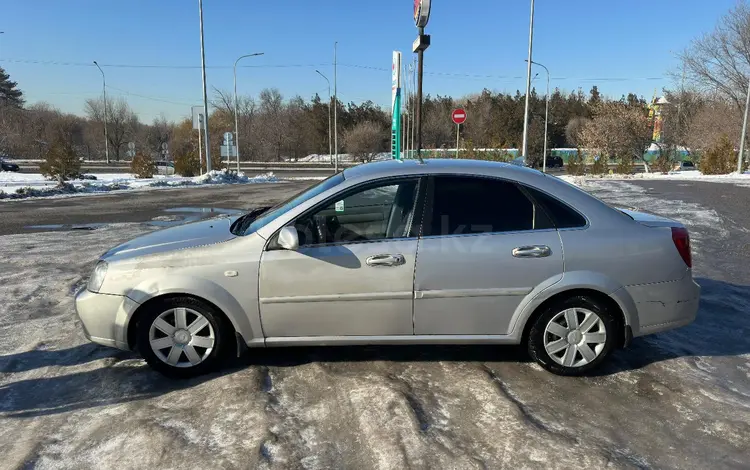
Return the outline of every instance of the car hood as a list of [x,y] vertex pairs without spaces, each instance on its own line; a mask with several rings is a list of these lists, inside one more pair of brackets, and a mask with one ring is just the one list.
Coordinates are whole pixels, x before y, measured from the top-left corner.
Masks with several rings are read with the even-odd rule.
[[101,258],[106,260],[112,261],[202,246],[210,245],[227,241],[237,237],[230,232],[230,224],[237,218],[220,217],[157,231],[131,240],[109,250]]

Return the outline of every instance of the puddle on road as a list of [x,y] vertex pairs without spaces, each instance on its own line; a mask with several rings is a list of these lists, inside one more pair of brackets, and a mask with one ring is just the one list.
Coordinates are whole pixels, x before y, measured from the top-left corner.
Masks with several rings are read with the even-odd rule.
[[69,231],[70,230],[95,230],[104,226],[109,225],[106,223],[92,223],[88,224],[52,224],[34,225],[23,227],[30,230],[48,231],[63,230]]
[[[163,228],[176,226],[205,219],[219,216],[238,215],[245,213],[245,211],[232,209],[208,207],[204,208],[198,207],[180,207],[166,209],[162,211],[168,214],[154,217],[149,220],[135,223],[140,223]],[[84,230],[94,230],[115,223],[115,221],[110,223],[65,224],[49,224],[31,225],[23,228],[33,231],[61,231]]]

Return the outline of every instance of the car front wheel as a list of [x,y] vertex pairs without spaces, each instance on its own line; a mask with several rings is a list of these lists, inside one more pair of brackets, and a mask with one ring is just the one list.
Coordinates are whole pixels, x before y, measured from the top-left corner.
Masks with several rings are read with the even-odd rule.
[[137,338],[138,349],[142,356],[151,367],[168,377],[187,378],[204,374],[217,369],[224,356],[224,352],[231,341],[231,335],[224,319],[214,308],[196,299],[187,297],[176,297],[159,301],[148,308],[138,323]]
[[605,306],[593,299],[585,296],[574,296],[551,305],[534,321],[528,336],[528,349],[532,358],[547,370],[559,375],[581,375],[599,366],[610,354],[615,349],[619,328],[614,316]]

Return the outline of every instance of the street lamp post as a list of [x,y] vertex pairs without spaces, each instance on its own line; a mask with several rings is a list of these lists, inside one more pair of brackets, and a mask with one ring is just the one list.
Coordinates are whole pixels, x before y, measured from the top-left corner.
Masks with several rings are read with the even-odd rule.
[[199,0],[199,17],[201,53],[202,84],[203,92],[204,121],[205,143],[206,167],[207,173],[212,170],[212,164],[210,154],[210,141],[208,119],[208,106],[206,80],[205,56],[204,41],[203,15],[202,0]]
[[103,90],[104,112],[104,125],[105,147],[105,153],[106,163],[109,164],[108,141],[107,118],[107,109],[106,86],[106,81],[104,73],[97,61],[93,61],[101,73],[103,81]]
[[331,85],[329,79],[322,73],[318,70],[315,70],[319,75],[325,79],[328,84],[329,103],[328,108],[328,118],[329,122],[328,125],[329,157],[331,160],[332,165],[333,163],[332,142],[331,113],[332,100],[331,91]]
[[334,44],[334,140],[335,154],[334,167],[335,173],[338,173],[338,165],[339,161],[338,152],[338,145],[337,122],[337,106],[338,102],[337,93],[337,46],[338,42],[336,41]]
[[546,159],[547,147],[548,125],[549,108],[550,100],[550,76],[549,71],[547,67],[537,62],[532,61],[531,63],[537,65],[541,67],[546,71],[547,77],[546,97],[545,120],[544,143],[543,166],[543,172],[547,173],[546,172]]
[[750,108],[750,80],[748,83],[748,91],[746,99],[746,103],[743,122],[738,160],[737,172],[742,174],[742,163],[744,155],[746,133],[747,129],[748,111],[749,106]]
[[239,61],[244,58],[257,56],[264,55],[264,53],[254,53],[241,56],[235,61],[234,66],[234,108],[235,130],[235,142],[237,149],[237,172],[240,173],[240,150],[238,128],[238,106],[237,83],[237,66]]
[[531,0],[530,26],[529,29],[528,57],[527,62],[527,76],[526,91],[523,130],[522,151],[522,156],[526,158],[528,139],[528,124],[529,112],[530,98],[531,78],[532,58],[533,34],[534,10],[534,0]]

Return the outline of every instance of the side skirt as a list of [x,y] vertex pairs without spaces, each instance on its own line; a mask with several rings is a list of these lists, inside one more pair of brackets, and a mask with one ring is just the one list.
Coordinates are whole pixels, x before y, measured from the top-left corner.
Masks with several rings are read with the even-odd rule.
[[[325,346],[348,345],[396,345],[419,344],[444,344],[448,345],[473,344],[505,344],[509,345],[520,344],[520,339],[509,335],[396,335],[392,336],[328,336],[306,337],[271,337],[265,339],[265,346],[270,347],[295,346]],[[248,344],[249,347],[262,346],[258,341]]]

